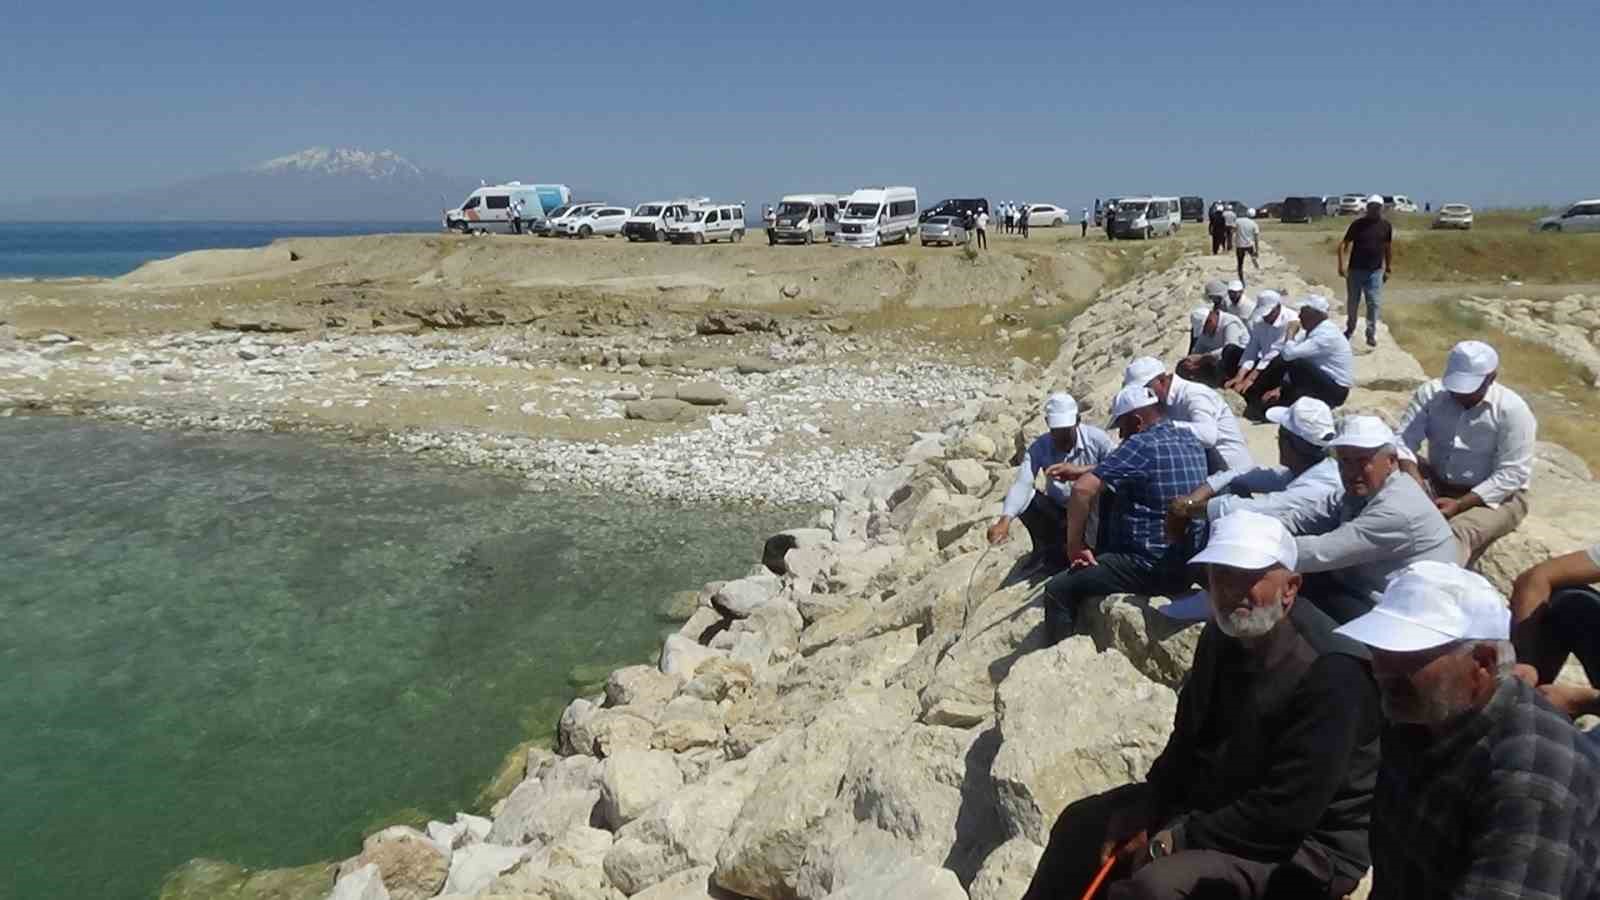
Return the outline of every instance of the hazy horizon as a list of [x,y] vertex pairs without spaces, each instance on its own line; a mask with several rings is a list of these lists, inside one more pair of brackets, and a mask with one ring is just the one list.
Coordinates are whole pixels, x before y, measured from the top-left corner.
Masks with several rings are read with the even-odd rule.
[[617,2],[595,10],[531,7],[458,12],[412,1],[354,10],[294,2],[242,12],[183,1],[152,9],[69,1],[13,14],[0,115],[29,138],[0,145],[0,206],[41,197],[127,193],[242,169],[315,145],[392,151],[429,170],[472,179],[559,182],[622,204],[691,193],[758,206],[788,192],[849,190],[865,184],[914,184],[925,201],[959,195],[1082,206],[1100,197],[1138,191],[1259,201],[1296,193],[1403,192],[1421,203],[1468,202],[1482,207],[1546,205],[1598,194],[1591,159],[1600,131],[1589,93],[1600,13],[1592,3],[1382,5],[1362,0],[1334,9],[1264,9],[1164,2],[1132,9],[1072,9],[1033,3],[988,10],[934,1],[903,10],[757,7],[720,13]]

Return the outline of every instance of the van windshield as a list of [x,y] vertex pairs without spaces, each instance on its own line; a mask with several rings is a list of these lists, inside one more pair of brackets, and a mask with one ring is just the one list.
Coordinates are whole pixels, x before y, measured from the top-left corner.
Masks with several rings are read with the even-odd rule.
[[776,213],[779,216],[789,216],[802,217],[808,215],[812,210],[811,204],[798,202],[784,202],[779,207]]
[[651,217],[658,216],[662,213],[663,207],[659,205],[647,204],[643,204],[636,208],[634,212],[634,216],[647,217]]
[[571,209],[571,205],[564,205],[556,208],[549,213],[549,217],[554,218],[562,216]]
[[1140,203],[1136,203],[1129,201],[1123,201],[1117,208],[1117,215],[1120,217],[1136,218],[1146,213],[1148,204]]
[[853,203],[848,205],[846,215],[853,218],[876,218],[880,208],[880,204],[862,203]]

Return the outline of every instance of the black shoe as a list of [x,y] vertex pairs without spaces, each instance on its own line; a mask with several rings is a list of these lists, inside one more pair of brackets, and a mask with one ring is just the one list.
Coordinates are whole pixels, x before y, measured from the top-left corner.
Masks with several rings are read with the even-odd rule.
[[1354,331],[1355,329],[1352,328],[1345,330],[1344,335],[1347,341],[1352,339]]
[[1368,334],[1366,337],[1366,343],[1369,348],[1375,348],[1377,345],[1376,337],[1372,334]]

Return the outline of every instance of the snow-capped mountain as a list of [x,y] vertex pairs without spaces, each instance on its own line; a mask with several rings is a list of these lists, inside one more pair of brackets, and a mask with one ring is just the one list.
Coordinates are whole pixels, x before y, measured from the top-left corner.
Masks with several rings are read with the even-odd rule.
[[479,179],[451,176],[423,168],[391,150],[314,147],[256,164],[240,171],[189,178],[165,187],[100,195],[44,198],[25,203],[0,203],[0,219],[51,221],[159,221],[182,220],[242,221],[359,221],[382,222],[426,221],[440,218],[443,208],[456,205],[479,183]]

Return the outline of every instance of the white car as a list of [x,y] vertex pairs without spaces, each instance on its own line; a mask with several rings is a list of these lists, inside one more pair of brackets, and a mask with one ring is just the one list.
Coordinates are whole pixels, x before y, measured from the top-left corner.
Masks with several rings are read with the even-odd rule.
[[1028,224],[1030,228],[1047,227],[1059,227],[1065,225],[1071,218],[1068,210],[1052,204],[1040,203],[1028,205]]
[[1367,195],[1357,194],[1344,194],[1339,198],[1337,207],[1335,211],[1337,215],[1360,215],[1365,212]]
[[1468,230],[1472,228],[1473,222],[1473,210],[1469,205],[1458,203],[1448,203],[1441,206],[1437,214],[1432,227],[1436,229],[1455,229]]
[[1561,213],[1541,218],[1533,223],[1530,230],[1538,232],[1600,232],[1600,199],[1590,199],[1573,204]]
[[1386,209],[1400,213],[1414,213],[1420,211],[1415,203],[1404,195],[1384,195],[1385,205]]
[[565,234],[565,227],[568,222],[581,218],[596,209],[606,205],[602,203],[581,203],[554,210],[542,225],[538,232],[553,235]]
[[570,217],[562,223],[562,233],[568,236],[586,238],[594,235],[611,236],[621,234],[623,226],[631,212],[627,208],[602,206],[578,217]]

